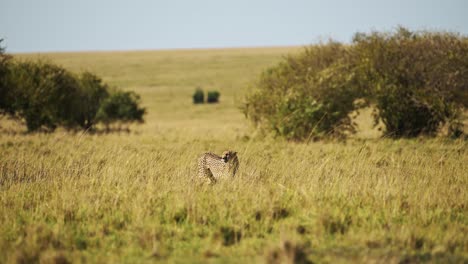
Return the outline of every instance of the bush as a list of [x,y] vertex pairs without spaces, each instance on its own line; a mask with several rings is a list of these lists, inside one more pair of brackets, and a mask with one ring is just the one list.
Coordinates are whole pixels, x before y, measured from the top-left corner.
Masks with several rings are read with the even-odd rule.
[[303,140],[322,137],[331,135],[342,136],[349,132],[353,132],[354,128],[349,113],[355,109],[354,101],[359,96],[355,82],[355,76],[348,70],[353,67],[352,59],[346,46],[335,42],[330,43],[307,47],[300,55],[287,57],[280,64],[265,71],[255,85],[255,89],[246,97],[243,108],[244,114],[263,130],[271,131],[288,139]]
[[10,113],[15,114],[25,119],[28,131],[34,131],[43,128],[49,130],[53,130],[59,125],[70,127],[76,126],[79,122],[80,112],[76,110],[80,108],[80,85],[75,77],[64,69],[53,64],[41,62],[28,62],[16,63],[12,65],[8,78],[9,82],[8,92],[14,99],[10,105]]
[[110,123],[119,121],[126,122],[138,121],[142,122],[145,110],[139,106],[139,96],[132,92],[126,92],[116,91],[110,95],[108,86],[98,77],[92,73],[86,72],[78,77],[63,68],[53,64],[40,61],[36,62],[28,61],[11,63],[0,48],[0,113],[5,113],[25,120],[28,131],[45,130],[52,131],[59,126],[63,126],[69,129],[81,128],[86,129],[92,129],[97,122],[104,122],[107,127]]
[[218,103],[219,101],[220,93],[217,91],[209,91],[207,94],[207,102],[210,103]]
[[386,33],[356,34],[353,43],[354,52],[359,55],[360,63],[366,70],[368,74],[361,82],[368,91],[369,99],[377,109],[374,117],[376,122],[380,120],[385,124],[387,136],[396,137],[414,137],[422,134],[429,135],[435,135],[439,128],[446,123],[450,123],[451,132],[456,133],[461,129],[459,120],[463,111],[468,105],[468,39],[452,33],[413,32],[401,27],[394,33]]
[[12,113],[13,111],[11,103],[14,97],[12,95],[9,88],[8,78],[10,70],[11,61],[11,57],[5,53],[5,49],[1,45],[4,39],[0,39],[0,114],[5,113]]
[[104,123],[108,127],[110,123],[120,121],[127,123],[130,122],[143,122],[143,116],[146,112],[145,109],[139,106],[140,98],[136,93],[132,92],[115,91],[109,95],[102,103],[97,114],[97,120]]
[[193,103],[196,104],[203,104],[204,102],[204,94],[203,90],[202,90],[199,88],[198,87],[193,95]]
[[96,117],[100,107],[104,100],[109,97],[109,87],[105,84],[104,84],[100,78],[93,74],[88,72],[86,72],[81,75],[80,80],[80,85],[82,94],[81,99],[81,110],[82,116],[80,122],[81,127],[85,129],[91,129],[96,122]]
[[343,137],[355,131],[355,126],[350,116],[353,111],[370,104],[376,108],[374,117],[377,124],[381,120],[386,126],[386,135],[394,137],[410,137],[420,135],[433,135],[447,122],[453,134],[459,134],[461,125],[460,117],[468,103],[468,39],[452,33],[411,32],[401,27],[395,33],[386,33],[356,34],[351,45],[344,45],[333,41],[305,48],[303,52],[295,56],[288,56],[276,66],[265,71],[245,99],[243,110],[246,116],[261,129],[273,132],[288,139],[303,140],[328,136]]

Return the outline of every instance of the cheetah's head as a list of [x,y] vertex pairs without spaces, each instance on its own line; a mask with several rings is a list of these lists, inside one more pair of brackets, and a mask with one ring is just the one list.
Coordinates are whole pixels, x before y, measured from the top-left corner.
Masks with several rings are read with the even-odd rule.
[[237,155],[237,152],[229,151],[224,151],[222,155],[222,159],[227,163],[229,161]]

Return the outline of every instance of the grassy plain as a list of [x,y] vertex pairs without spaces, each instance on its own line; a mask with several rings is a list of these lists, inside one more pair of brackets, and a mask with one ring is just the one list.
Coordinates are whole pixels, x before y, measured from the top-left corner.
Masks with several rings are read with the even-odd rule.
[[[132,133],[97,134],[58,132],[51,134],[21,134],[21,129],[4,119],[0,119],[0,262],[36,262],[51,263],[61,261],[111,263],[180,262],[211,263],[302,262],[383,262],[387,263],[430,262],[468,262],[468,143],[461,140],[433,139],[395,140],[376,138],[377,132],[368,129],[369,120],[362,117],[360,137],[343,142],[294,143],[259,135],[249,125],[238,108],[248,83],[256,78],[263,69],[278,62],[285,53],[298,52],[299,48],[238,49],[39,54],[75,72],[90,70],[102,76],[110,84],[138,92],[148,110],[145,124],[132,127]],[[198,155],[207,150],[219,153],[226,149],[238,150],[241,164],[237,178],[211,186],[197,186],[191,180],[196,173],[195,162]],[[192,105],[191,96],[197,85],[207,90],[216,89],[221,92],[221,103],[217,105]],[[24,54],[20,58],[38,58],[33,54]]]

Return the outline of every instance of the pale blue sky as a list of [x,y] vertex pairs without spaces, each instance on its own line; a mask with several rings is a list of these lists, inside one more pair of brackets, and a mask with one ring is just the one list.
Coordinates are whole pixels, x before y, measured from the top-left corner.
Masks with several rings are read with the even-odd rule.
[[77,0],[0,0],[0,38],[6,39],[3,43],[8,52],[77,51],[88,50],[119,50],[234,47],[293,45],[309,44],[329,37],[342,41],[349,41],[356,31],[390,30],[400,25],[413,29],[446,30],[459,32],[468,36],[468,0],[348,0],[330,0],[326,1],[310,0],[238,0],[234,1],[212,0]]

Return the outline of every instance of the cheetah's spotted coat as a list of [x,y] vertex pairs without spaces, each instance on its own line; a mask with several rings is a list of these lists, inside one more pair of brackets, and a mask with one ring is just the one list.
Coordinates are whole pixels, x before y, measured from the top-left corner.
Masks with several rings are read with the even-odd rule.
[[229,177],[233,177],[236,173],[239,166],[239,161],[237,156],[237,152],[229,151],[224,151],[221,157],[215,154],[211,153],[205,153],[200,156],[198,160],[198,175],[200,179],[209,179],[210,183],[214,183],[222,178]]

